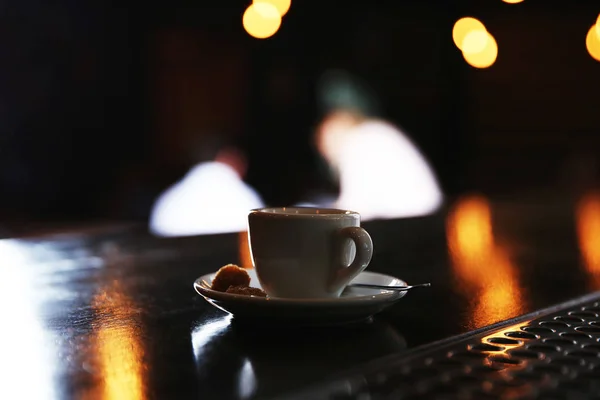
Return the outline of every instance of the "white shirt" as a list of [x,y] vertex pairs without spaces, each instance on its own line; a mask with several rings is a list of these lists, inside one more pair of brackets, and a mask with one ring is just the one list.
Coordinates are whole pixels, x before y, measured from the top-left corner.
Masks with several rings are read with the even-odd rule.
[[369,121],[359,125],[351,130],[342,142],[339,155],[340,193],[336,207],[360,212],[363,219],[388,218],[395,218],[424,215],[434,211],[442,204],[443,196],[432,170],[423,156],[412,142],[393,125],[380,121]]
[[159,196],[153,207],[150,219],[150,230],[153,234],[161,236],[182,236],[236,232],[247,230],[247,217],[250,209],[264,207],[262,200],[255,190],[243,182],[232,168],[222,163],[214,162],[206,162],[193,167],[184,178],[169,188]]

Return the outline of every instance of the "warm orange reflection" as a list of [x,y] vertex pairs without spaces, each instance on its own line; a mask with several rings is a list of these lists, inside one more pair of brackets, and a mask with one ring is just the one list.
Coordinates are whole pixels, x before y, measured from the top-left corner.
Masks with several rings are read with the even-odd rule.
[[577,232],[578,236],[580,250],[582,254],[585,268],[588,271],[592,278],[594,289],[600,288],[600,192],[589,194],[581,199],[577,206],[576,215]]
[[[522,322],[502,329],[494,332],[481,338],[481,343],[488,343],[488,340],[492,338],[506,338],[505,334],[512,331],[520,331],[522,327],[528,326],[531,321],[525,321],[527,322]],[[505,349],[496,352],[492,352],[496,355],[506,353],[514,348],[522,346],[519,342],[515,344],[502,344],[502,346]]]
[[464,275],[469,275],[471,276],[479,271],[479,263],[484,261],[493,245],[493,239],[491,213],[490,207],[487,201],[481,197],[473,196],[464,199],[459,202],[449,216],[447,225],[448,241],[449,247],[453,256],[458,263],[456,263],[458,268],[465,268]]
[[249,244],[248,231],[243,231],[238,234],[238,254],[240,265],[240,267],[249,269],[253,268],[253,266],[251,254]]
[[478,304],[474,312],[475,323],[479,326],[484,326],[518,315],[522,309],[521,292],[515,270],[508,257],[499,248],[491,252],[483,267],[488,274],[481,274],[485,277],[481,284],[482,289]]
[[522,302],[518,279],[516,271],[505,251],[494,243],[491,210],[489,203],[484,197],[472,196],[459,201],[449,215],[447,223],[447,235],[449,248],[455,273],[467,295],[474,299],[473,313],[470,317],[470,322],[474,328],[491,324],[519,314],[522,309]]
[[119,290],[119,286],[116,282],[111,288],[100,293],[94,297],[93,308],[101,318],[94,343],[97,349],[99,360],[99,366],[103,379],[102,398],[106,400],[138,400],[144,398],[143,368],[143,349],[139,340],[139,331],[134,319],[134,308],[132,302]]

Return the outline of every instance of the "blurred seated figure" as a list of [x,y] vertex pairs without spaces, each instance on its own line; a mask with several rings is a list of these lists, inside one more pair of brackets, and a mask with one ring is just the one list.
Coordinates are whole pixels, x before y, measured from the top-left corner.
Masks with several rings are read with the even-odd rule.
[[345,75],[337,75],[329,88],[329,94],[336,90],[346,94],[335,97],[328,105],[328,112],[316,132],[315,139],[317,148],[329,165],[331,173],[339,183],[339,196],[330,205],[338,208],[354,210],[360,212],[364,220],[408,217],[425,215],[436,211],[443,203],[443,195],[430,165],[415,145],[405,134],[392,124],[383,120],[367,116],[372,113],[373,106],[364,100],[369,94],[361,95],[360,88],[356,89],[351,79]]
[[211,158],[192,167],[184,177],[160,195],[153,207],[150,217],[149,228],[152,233],[159,236],[186,236],[204,234],[213,234],[243,231],[247,229],[247,216],[250,209],[264,207],[262,200],[255,190],[243,181],[247,169],[245,155],[238,149],[232,146],[219,145]]

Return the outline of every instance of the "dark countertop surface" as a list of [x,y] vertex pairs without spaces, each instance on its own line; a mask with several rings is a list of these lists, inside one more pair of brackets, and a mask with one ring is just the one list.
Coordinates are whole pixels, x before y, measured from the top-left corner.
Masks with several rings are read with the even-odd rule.
[[246,233],[169,239],[153,238],[142,229],[124,227],[0,241],[0,287],[2,326],[0,333],[0,369],[5,382],[0,387],[0,398],[71,399],[133,399],[155,398],[250,399],[275,398],[373,360],[485,326],[600,289],[600,196],[591,194],[578,201],[548,202],[538,199],[493,201],[476,195],[455,200],[445,211],[427,217],[362,223],[374,240],[375,252],[369,270],[391,274],[412,283],[431,282],[432,288],[414,291],[369,322],[351,326],[332,328],[264,329],[237,325],[230,316],[213,307],[193,291],[192,282],[198,277],[231,262],[249,266]]

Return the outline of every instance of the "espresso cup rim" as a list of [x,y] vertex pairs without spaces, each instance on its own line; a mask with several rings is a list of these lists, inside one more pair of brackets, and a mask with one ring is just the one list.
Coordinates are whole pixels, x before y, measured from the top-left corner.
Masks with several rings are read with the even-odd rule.
[[[361,216],[357,211],[323,207],[295,207],[266,207],[251,209],[250,212],[251,215],[258,215],[275,218],[283,217],[288,218],[317,218],[321,219],[332,218],[340,218],[352,216]],[[303,213],[293,212],[299,210],[315,210],[320,212]]]

